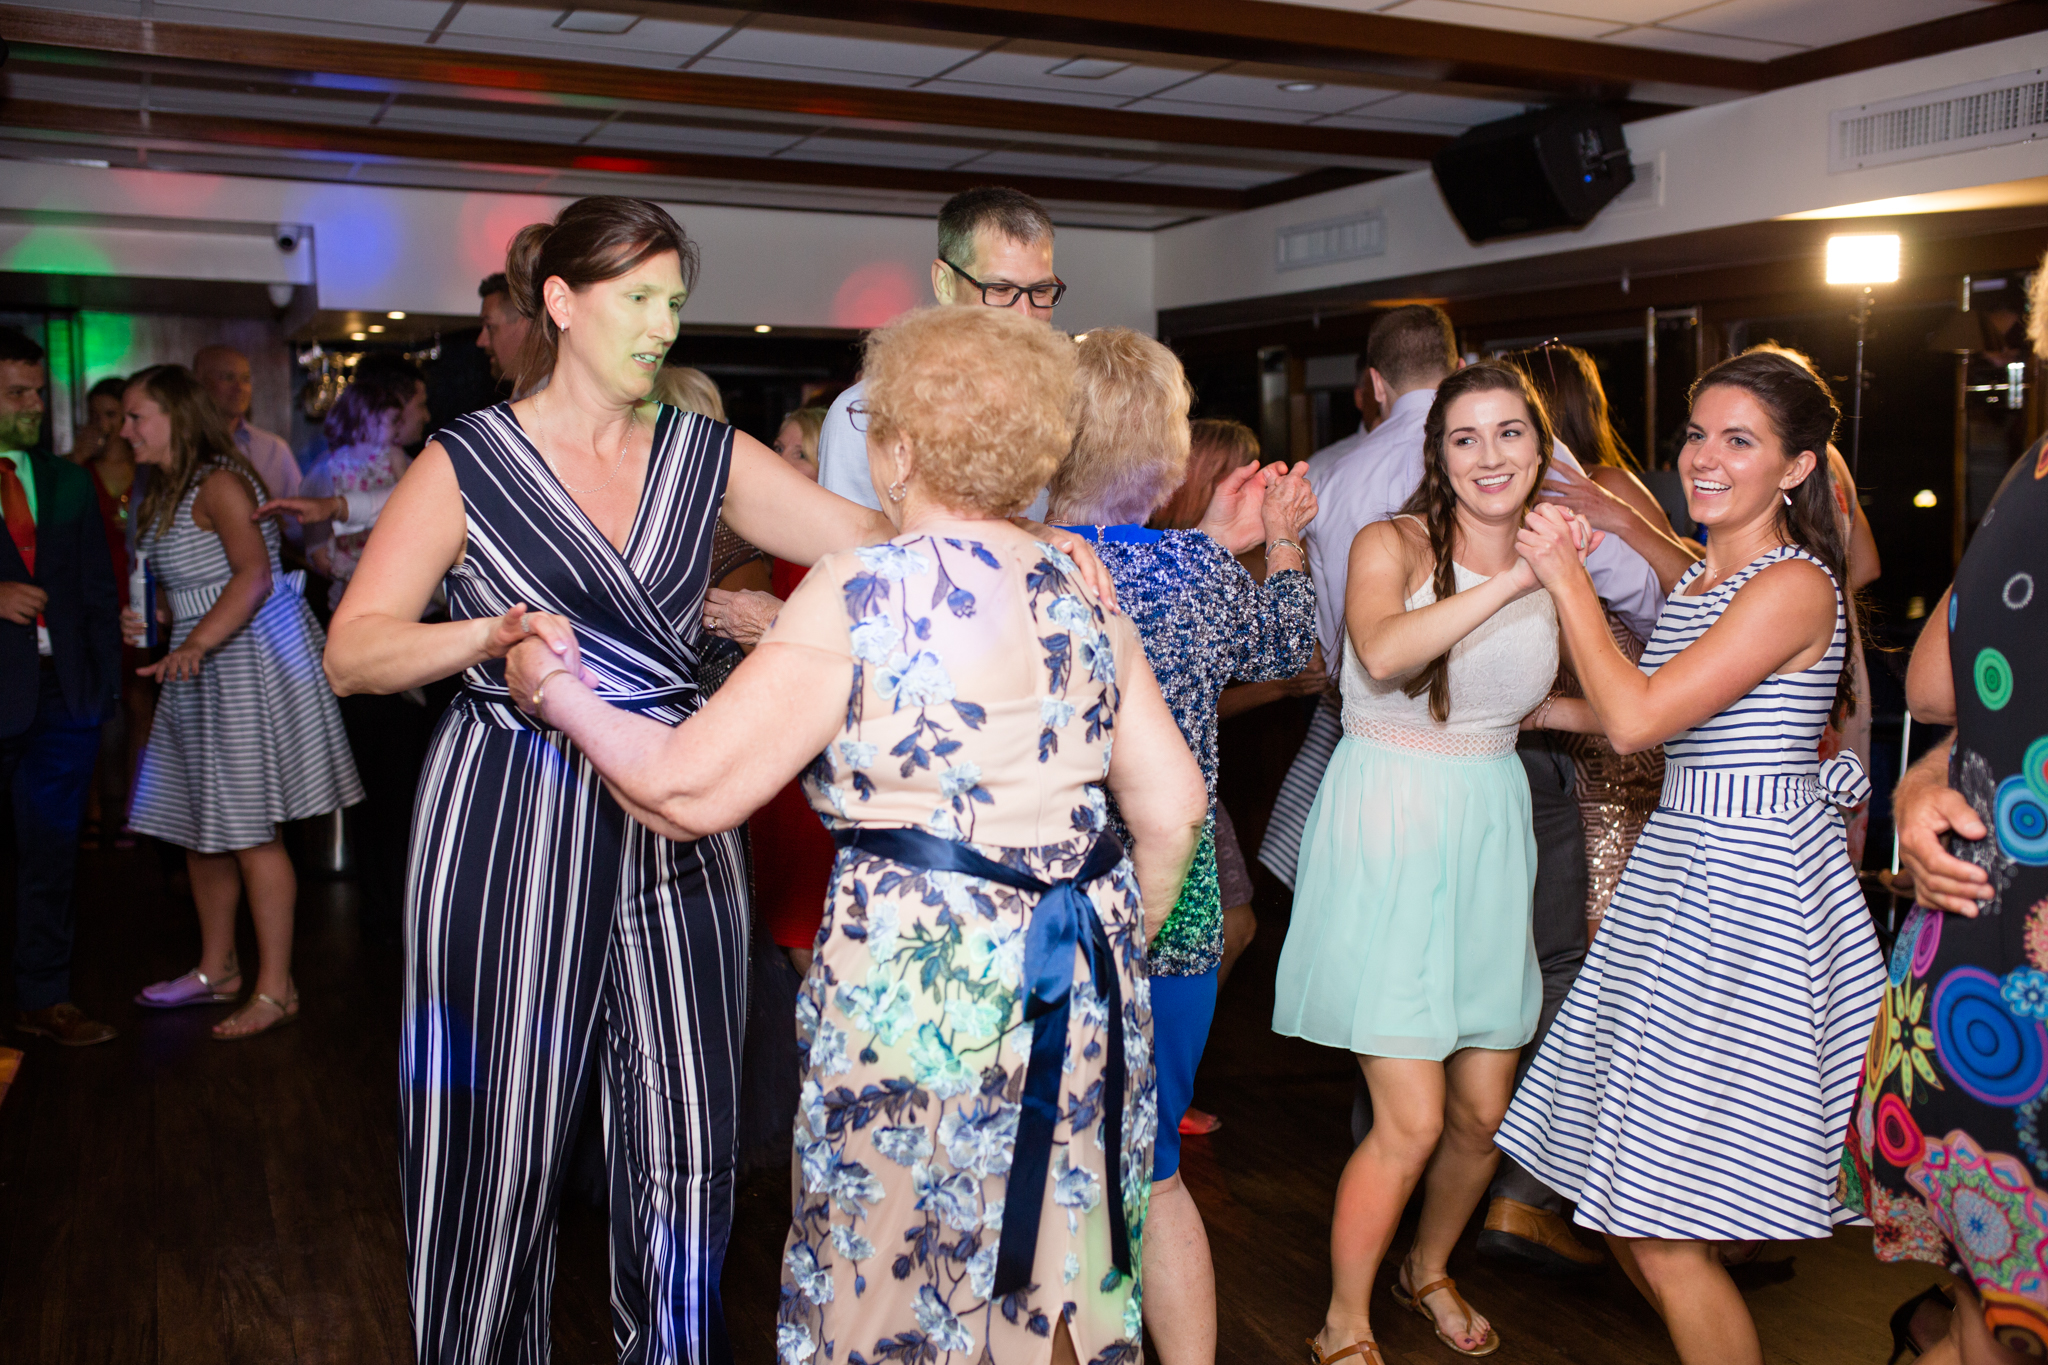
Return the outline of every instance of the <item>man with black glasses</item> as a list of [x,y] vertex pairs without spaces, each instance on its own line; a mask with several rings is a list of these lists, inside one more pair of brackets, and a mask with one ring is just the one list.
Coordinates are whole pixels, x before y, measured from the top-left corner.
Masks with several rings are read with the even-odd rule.
[[[991,186],[967,190],[947,201],[938,218],[938,253],[931,265],[932,289],[940,305],[973,304],[1017,310],[1046,322],[1066,288],[1053,272],[1054,226],[1043,208],[1033,197],[1012,189]],[[870,509],[880,510],[869,476],[865,438],[859,411],[849,411],[863,396],[858,382],[835,399],[824,422],[819,445],[820,485]],[[1043,491],[1026,514],[1034,520],[1043,520],[1046,502]]]

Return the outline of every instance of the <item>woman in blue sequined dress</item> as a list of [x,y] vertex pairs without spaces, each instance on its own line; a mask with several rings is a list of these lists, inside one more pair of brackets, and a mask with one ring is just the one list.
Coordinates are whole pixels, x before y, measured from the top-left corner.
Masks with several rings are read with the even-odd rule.
[[[1148,954],[1158,1086],[1158,1125],[1144,1256],[1145,1320],[1164,1365],[1211,1365],[1215,1350],[1214,1281],[1201,1217],[1179,1178],[1179,1130],[1215,1007],[1223,934],[1215,849],[1218,699],[1226,684],[1293,677],[1305,667],[1316,643],[1315,597],[1298,539],[1316,510],[1303,470],[1269,469],[1247,486],[1252,495],[1239,508],[1241,520],[1261,519],[1271,572],[1263,586],[1203,530],[1150,530],[1143,523],[1179,487],[1190,453],[1190,391],[1178,359],[1161,343],[1129,329],[1101,327],[1080,341],[1075,443],[1050,484],[1052,521],[1094,539],[1179,727],[1202,769],[1210,798],[1208,819],[1180,899]],[[1123,822],[1112,805],[1112,822],[1121,834]]]

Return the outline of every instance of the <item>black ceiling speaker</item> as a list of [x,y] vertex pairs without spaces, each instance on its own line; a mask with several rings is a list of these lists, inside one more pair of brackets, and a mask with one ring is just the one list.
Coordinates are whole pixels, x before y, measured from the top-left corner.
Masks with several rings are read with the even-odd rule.
[[1634,180],[1622,126],[1613,111],[1598,105],[1553,106],[1471,128],[1436,154],[1431,164],[1441,192],[1468,238],[1475,242],[1530,232],[1584,225]]

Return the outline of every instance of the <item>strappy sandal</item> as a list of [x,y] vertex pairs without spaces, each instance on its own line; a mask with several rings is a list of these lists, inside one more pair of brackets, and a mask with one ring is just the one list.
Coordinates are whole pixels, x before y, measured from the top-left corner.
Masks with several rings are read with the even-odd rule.
[[1469,1305],[1458,1292],[1453,1278],[1446,1276],[1431,1282],[1412,1293],[1406,1292],[1398,1276],[1391,1292],[1397,1304],[1429,1320],[1439,1340],[1459,1355],[1470,1357],[1490,1356],[1500,1348],[1500,1338],[1490,1323],[1487,1328],[1486,1337],[1478,1348],[1469,1349],[1459,1346],[1453,1338],[1443,1330],[1423,1301],[1437,1291],[1448,1291],[1469,1324],[1475,1316]]
[[222,1033],[221,1029],[241,1016],[248,1006],[215,1026],[211,1034],[217,1041],[239,1041],[258,1036],[295,1022],[299,1016],[299,997],[294,992],[288,1004],[262,992],[257,992],[251,996],[249,1004],[261,1003],[269,1005],[279,1011],[279,1017],[262,1027],[234,1033]]
[[[163,1010],[231,1003],[239,998],[240,969],[231,970],[216,981],[196,968],[180,976],[148,986],[134,997],[134,1002],[144,1007]],[[237,982],[237,990],[223,990],[223,984],[229,981]]]
[[1306,1342],[1311,1354],[1311,1365],[1332,1365],[1336,1362],[1357,1356],[1357,1365],[1385,1365],[1385,1361],[1377,1346],[1376,1341],[1365,1340],[1355,1341],[1352,1345],[1327,1356],[1323,1355],[1315,1339],[1311,1337]]

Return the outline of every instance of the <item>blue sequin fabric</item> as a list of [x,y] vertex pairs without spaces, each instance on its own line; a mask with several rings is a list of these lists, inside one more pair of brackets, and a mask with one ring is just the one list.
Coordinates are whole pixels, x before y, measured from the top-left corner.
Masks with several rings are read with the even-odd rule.
[[[1217,702],[1227,684],[1289,678],[1308,666],[1316,640],[1315,588],[1307,574],[1294,570],[1273,573],[1262,586],[1216,540],[1197,530],[1169,530],[1149,543],[1101,537],[1095,548],[1113,578],[1121,608],[1135,624],[1166,701],[1203,772],[1211,809],[1205,829],[1213,837],[1217,779]],[[1149,970],[1156,975],[1199,975],[1218,967],[1222,949],[1222,909],[1212,862],[1208,876],[1192,876],[1167,923],[1149,950]],[[1109,810],[1119,837],[1131,838],[1112,802]]]

